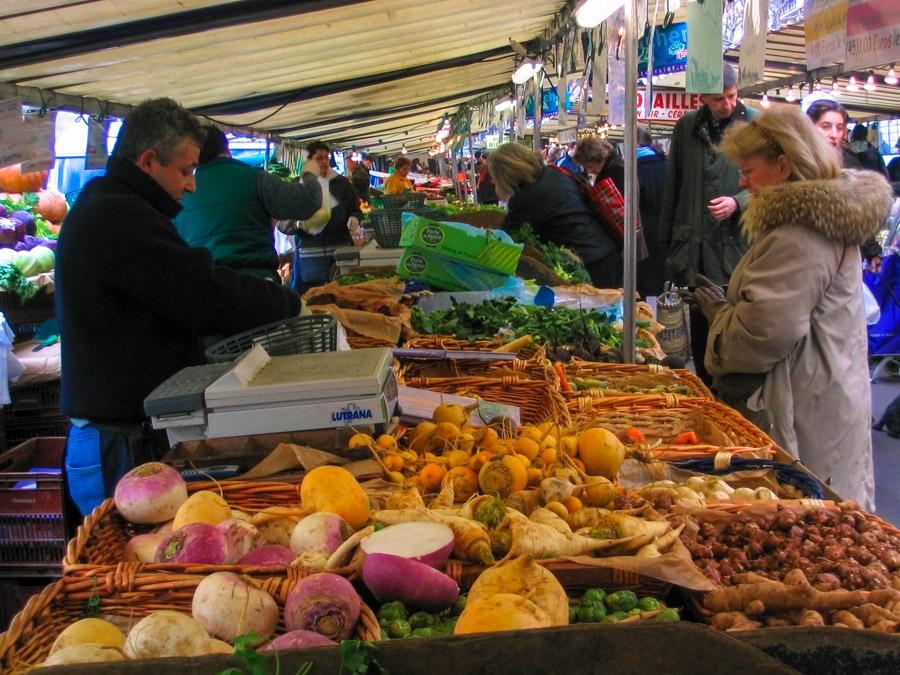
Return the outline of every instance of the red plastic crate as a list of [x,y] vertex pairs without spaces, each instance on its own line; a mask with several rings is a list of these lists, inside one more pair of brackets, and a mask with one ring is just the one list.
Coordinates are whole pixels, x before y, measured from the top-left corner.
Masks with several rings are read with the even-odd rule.
[[[66,442],[65,437],[43,437],[31,439],[0,455],[0,573],[15,575],[58,575],[66,544],[65,500],[63,476],[59,474],[29,472],[33,468],[62,469]],[[36,487],[23,489],[21,484],[34,482]]]

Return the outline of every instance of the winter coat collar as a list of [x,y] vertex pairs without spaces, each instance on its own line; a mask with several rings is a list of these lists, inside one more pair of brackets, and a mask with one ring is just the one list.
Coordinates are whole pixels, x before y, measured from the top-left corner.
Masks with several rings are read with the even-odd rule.
[[739,101],[738,101],[730,118],[726,121],[719,121],[714,119],[707,105],[702,106],[698,111],[696,116],[694,129],[697,134],[711,146],[717,145],[721,140],[724,130],[734,122],[745,122],[751,120],[753,116],[749,113],[747,108]]
[[743,219],[743,228],[748,241],[754,242],[779,227],[789,225],[801,226],[820,233],[830,240],[845,244],[861,245],[880,229],[890,212],[893,196],[890,184],[876,172],[863,170],[844,170],[841,178],[790,182],[764,189],[752,197]]
[[112,155],[108,160],[106,170],[106,177],[127,186],[136,192],[167,218],[174,218],[182,209],[180,203],[174,199],[150,176],[141,170],[131,161]]

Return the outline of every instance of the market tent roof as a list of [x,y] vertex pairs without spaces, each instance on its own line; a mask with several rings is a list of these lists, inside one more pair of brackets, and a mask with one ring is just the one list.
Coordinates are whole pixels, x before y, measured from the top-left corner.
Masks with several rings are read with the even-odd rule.
[[508,39],[526,43],[539,36],[567,3],[563,0],[521,0],[508,6],[477,0],[433,0],[428,3],[412,3],[407,0],[314,0],[310,2],[275,0],[0,0],[0,79],[6,95],[39,91],[48,102],[52,91],[70,103],[85,98],[131,106],[149,97],[170,96],[189,108],[232,127],[248,127],[300,139],[316,137],[364,146],[399,135],[396,145],[425,143],[443,114],[484,93],[509,91],[515,55]]

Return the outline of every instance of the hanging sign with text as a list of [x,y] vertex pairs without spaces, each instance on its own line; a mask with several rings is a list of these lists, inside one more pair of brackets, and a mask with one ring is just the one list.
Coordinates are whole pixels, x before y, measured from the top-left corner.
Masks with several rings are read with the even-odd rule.
[[900,61],[900,2],[896,0],[848,0],[845,45],[845,67],[852,69],[863,69]]
[[700,95],[682,92],[654,92],[651,111],[649,117],[645,114],[644,105],[644,95],[641,91],[637,95],[638,119],[669,120],[674,121],[679,119],[687,112],[701,107]]

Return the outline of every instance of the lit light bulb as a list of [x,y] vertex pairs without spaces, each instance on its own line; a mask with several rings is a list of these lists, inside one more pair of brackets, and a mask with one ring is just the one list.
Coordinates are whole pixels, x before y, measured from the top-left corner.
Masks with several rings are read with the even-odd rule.
[[859,87],[856,79],[854,75],[851,75],[849,79],[848,83],[845,88],[849,91],[858,91]]
[[865,84],[864,83],[863,88],[867,91],[875,91],[877,88],[875,76],[873,71],[869,71],[869,74]]
[[764,93],[760,103],[761,107],[765,108],[769,108],[771,106],[771,102],[767,94],[768,93]]
[[791,86],[785,93],[784,98],[785,101],[790,102],[797,100],[797,94],[796,90]]
[[834,79],[832,85],[831,92],[833,96],[838,97],[841,95],[840,85],[839,84],[836,79]]
[[894,85],[898,84],[898,79],[897,75],[895,71],[894,64],[892,64],[889,70],[887,75],[884,79],[885,84]]

